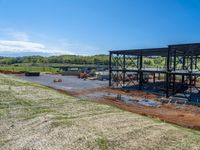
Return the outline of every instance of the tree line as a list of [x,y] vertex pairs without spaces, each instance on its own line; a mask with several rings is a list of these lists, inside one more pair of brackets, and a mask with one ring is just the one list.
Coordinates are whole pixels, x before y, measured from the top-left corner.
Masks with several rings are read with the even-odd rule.
[[[47,57],[37,56],[33,56],[15,57],[0,57],[0,65],[14,65],[25,64],[34,65],[39,64],[37,65],[44,64],[64,64],[91,65],[108,65],[109,63],[109,57],[110,56],[106,55],[101,54],[103,55],[86,56],[70,55],[52,56]],[[150,58],[145,57],[143,61],[143,67],[161,67],[165,65],[164,63],[165,63],[164,59],[162,57]],[[131,63],[132,61],[127,59],[126,61]]]
[[0,64],[7,65],[18,64],[22,63],[39,64],[45,63],[47,64],[54,63],[58,63],[75,64],[87,64],[104,65],[108,65],[109,61],[108,59],[108,55],[101,55],[87,56],[69,55],[63,55],[59,56],[53,56],[47,57],[37,56],[33,56],[15,57],[0,57]]

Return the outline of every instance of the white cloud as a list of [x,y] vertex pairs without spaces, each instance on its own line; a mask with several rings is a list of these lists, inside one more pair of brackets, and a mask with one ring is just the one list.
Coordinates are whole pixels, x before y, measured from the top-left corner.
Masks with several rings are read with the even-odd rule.
[[27,41],[31,40],[30,39],[29,35],[25,32],[20,32],[15,30],[11,28],[0,28],[0,33],[1,37],[7,38],[11,40]]
[[44,44],[32,42],[26,41],[20,41],[4,40],[0,40],[0,52],[19,53],[23,53],[27,52],[32,53],[45,53],[49,55],[58,55],[69,54],[73,54],[73,53],[68,51],[56,49],[49,48],[44,45]]
[[[0,28],[0,56],[3,52],[3,54],[9,53],[10,54],[16,54],[16,53],[20,55],[20,53],[32,53],[34,56],[34,53],[42,53],[45,55],[62,55],[67,54],[86,55],[90,55],[98,53],[99,49],[81,42],[74,41],[70,41],[65,39],[58,39],[58,40],[45,35],[41,37],[41,32],[40,34],[36,33],[29,34],[25,32],[17,31],[11,28]],[[47,41],[44,43],[48,43],[49,44],[45,44],[41,42],[34,42],[39,40],[42,41]]]
[[16,40],[23,41],[29,41],[29,37],[27,33],[23,32],[8,32],[7,34],[12,37]]

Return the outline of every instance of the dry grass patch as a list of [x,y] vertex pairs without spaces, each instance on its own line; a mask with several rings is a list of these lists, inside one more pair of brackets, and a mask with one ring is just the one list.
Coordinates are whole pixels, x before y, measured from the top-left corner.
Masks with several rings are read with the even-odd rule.
[[109,149],[165,149],[200,149],[200,132],[180,127],[159,121],[159,120],[146,117],[121,110],[110,106],[99,104],[93,102],[80,100],[76,98],[61,94],[54,90],[39,85],[13,78],[8,76],[0,75],[0,149],[70,149],[100,149],[104,150]]

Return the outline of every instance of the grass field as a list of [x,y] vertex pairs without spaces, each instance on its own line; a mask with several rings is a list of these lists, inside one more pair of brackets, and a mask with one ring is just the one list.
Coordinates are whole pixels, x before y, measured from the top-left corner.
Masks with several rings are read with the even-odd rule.
[[21,63],[21,64],[5,65],[0,65],[0,70],[3,71],[25,71],[42,72],[47,72],[54,73],[61,72],[62,70],[58,68],[53,68],[52,66],[56,67],[57,66],[69,66],[84,67],[82,66],[87,67],[93,67],[96,65],[86,65],[82,64],[84,65],[72,64],[67,64],[63,63],[63,64],[58,63],[44,64],[39,64]]
[[58,68],[43,67],[32,67],[18,66],[20,67],[12,66],[0,66],[0,70],[5,71],[25,71],[40,72],[45,72],[56,73],[60,71]]
[[76,98],[64,95],[54,90],[35,84],[3,75],[0,75],[0,149],[22,149],[26,150],[31,149],[70,149],[100,149],[104,150],[109,149],[163,149],[200,149],[200,132],[180,127],[159,121],[159,120],[146,117],[118,109],[113,107],[84,100],[80,100]]

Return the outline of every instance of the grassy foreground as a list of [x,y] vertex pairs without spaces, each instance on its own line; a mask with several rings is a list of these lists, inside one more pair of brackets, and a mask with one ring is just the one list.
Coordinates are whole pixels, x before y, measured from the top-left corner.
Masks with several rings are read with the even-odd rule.
[[200,149],[200,132],[175,126],[158,120],[149,118],[121,110],[110,106],[98,104],[93,102],[85,101],[61,94],[54,90],[35,84],[10,77],[4,75],[0,75],[0,149],[22,149],[26,150],[33,149],[70,149],[100,149],[104,150],[109,149],[172,149]]

